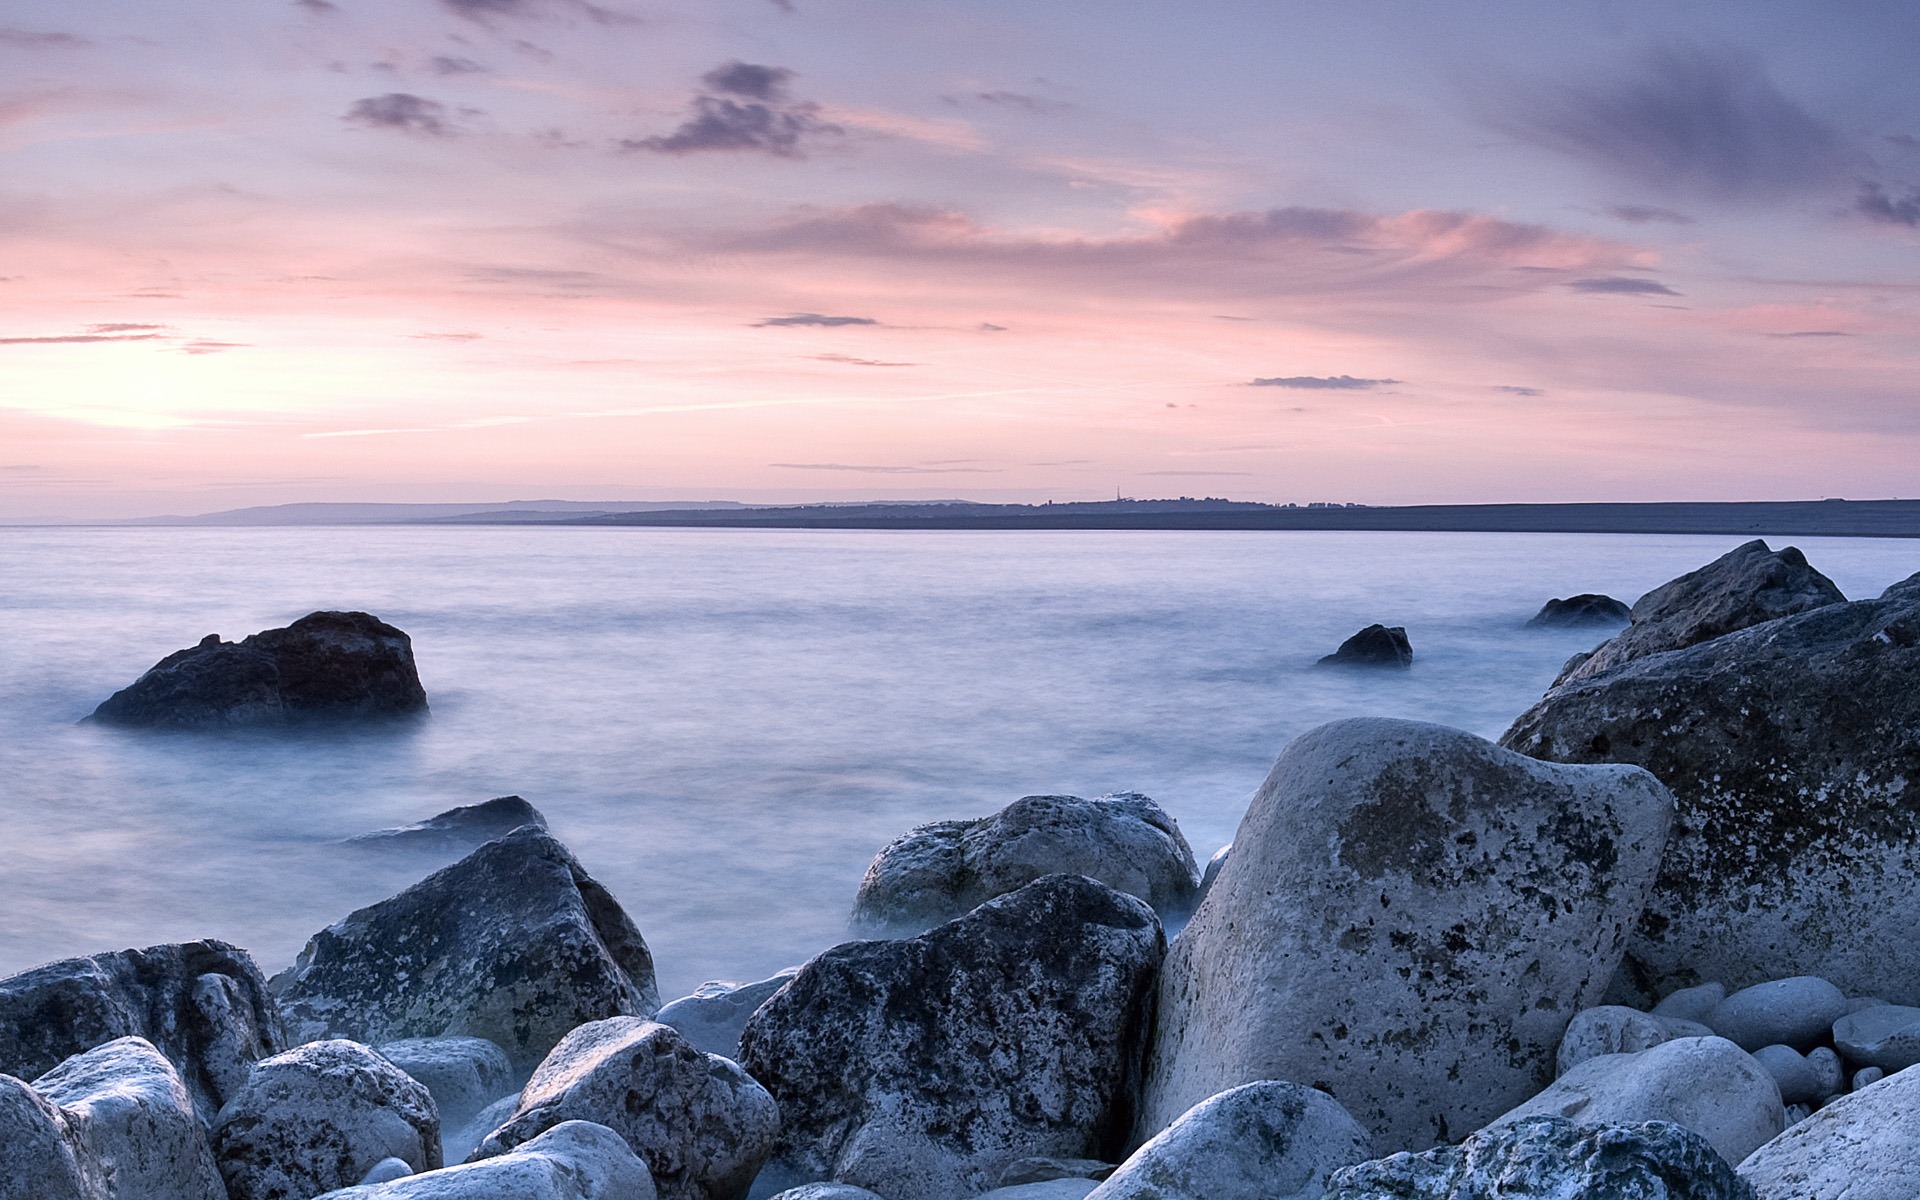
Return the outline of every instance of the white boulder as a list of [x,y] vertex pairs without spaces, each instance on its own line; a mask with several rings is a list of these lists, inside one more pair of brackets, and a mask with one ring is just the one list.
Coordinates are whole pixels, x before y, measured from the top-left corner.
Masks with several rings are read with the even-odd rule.
[[615,1132],[587,1121],[563,1122],[503,1156],[412,1175],[377,1185],[351,1187],[326,1193],[317,1200],[657,1200],[645,1166]]
[[1093,1200],[1310,1200],[1320,1194],[1331,1172],[1371,1158],[1369,1136],[1335,1099],[1309,1088],[1277,1080],[1245,1084],[1201,1102],[1140,1148],[1089,1193]]
[[1873,1085],[1833,1101],[1758,1149],[1739,1164],[1740,1173],[1753,1187],[1760,1200],[1911,1200],[1920,1194],[1920,1071],[1908,1071],[1888,1077]]
[[692,1045],[705,1052],[736,1059],[740,1035],[754,1012],[799,971],[794,966],[763,980],[747,983],[711,981],[702,984],[690,995],[665,1004],[654,1017],[659,1023],[675,1027]]
[[1562,1038],[1556,1057],[1557,1074],[1563,1074],[1578,1063],[1603,1055],[1631,1053],[1683,1037],[1713,1036],[1713,1031],[1697,1022],[1645,1012],[1625,1006],[1606,1005],[1583,1010],[1574,1016]]

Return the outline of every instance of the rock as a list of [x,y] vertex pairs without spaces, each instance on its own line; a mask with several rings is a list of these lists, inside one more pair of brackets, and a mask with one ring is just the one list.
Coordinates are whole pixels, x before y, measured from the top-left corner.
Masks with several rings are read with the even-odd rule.
[[1239,827],[1232,860],[1168,956],[1159,991],[1157,1033],[1138,1133],[1149,1136],[1205,1097],[1255,1079],[1285,1079],[1327,1090],[1386,1148],[1422,1147],[1463,1134],[1538,1091],[1552,1078],[1556,1048],[1573,1013],[1598,1001],[1659,861],[1673,802],[1650,774],[1620,766],[1569,770],[1528,760],[1457,729],[1397,720],[1357,719],[1324,725],[1295,739],[1280,757]]
[[1838,587],[1809,565],[1799,550],[1788,546],[1775,554],[1763,540],[1754,540],[1734,549],[1708,565],[1674,579],[1641,597],[1630,611],[1631,626],[1598,649],[1574,671],[1555,684],[1593,676],[1648,655],[1692,646],[1738,630],[1845,601]]
[[1315,665],[1322,666],[1382,667],[1404,669],[1410,667],[1413,660],[1413,652],[1404,628],[1372,624],[1346,639],[1333,654],[1322,657]]
[[302,1039],[336,1034],[371,1044],[411,1038],[457,1036],[483,1037],[504,1048],[517,1072],[529,1072],[566,1033],[580,1024],[617,1015],[650,1015],[659,1007],[652,962],[643,938],[614,899],[559,842],[538,828],[522,826],[393,897],[358,911],[313,936],[292,967],[271,980],[290,1025]]
[[1128,1137],[1129,1106],[1143,1055],[1153,977],[1166,948],[1159,924],[1147,904],[1082,876],[1057,873],[983,904],[965,916],[909,940],[854,942],[817,956],[754,1014],[741,1040],[741,1063],[777,1100],[784,1123],[770,1177],[791,1184],[826,1178],[881,1190],[890,1200],[941,1200],[984,1190],[1008,1163],[1031,1156],[1117,1158]]
[[397,1157],[418,1173],[442,1166],[439,1119],[431,1096],[425,1088],[365,1046],[350,1041],[330,1040],[307,1044],[256,1063],[243,1090],[222,1109],[212,1131],[213,1151],[232,1200],[299,1200],[356,1183],[384,1158]]
[[519,1105],[519,1094],[515,1093],[495,1101],[451,1134],[446,1133],[443,1126],[443,1159],[448,1162],[465,1161],[487,1136],[511,1119]]
[[259,970],[244,951],[217,940],[148,947],[63,960],[0,980],[0,1071],[28,1079],[45,1074],[67,1059],[122,1037],[143,1037],[173,1063],[205,1121],[242,1085],[254,1060],[282,1051],[287,1043],[276,1007]]
[[1676,990],[1655,1004],[1651,1010],[1654,1015],[1679,1019],[1704,1024],[1705,1016],[1727,996],[1726,988],[1718,982],[1710,982],[1702,985]]
[[1339,1171],[1332,1179],[1325,1200],[1671,1200],[1755,1200],[1751,1190],[1704,1140],[1680,1126],[1662,1122],[1591,1127],[1553,1118],[1536,1118],[1475,1133],[1461,1144],[1419,1153],[1403,1153]]
[[89,721],[126,727],[177,728],[283,724],[312,719],[388,719],[425,713],[428,702],[418,677],[409,636],[365,612],[314,612],[284,628],[270,629],[230,644],[211,633],[194,647],[171,654],[96,708]]
[[1203,898],[1227,863],[1232,852],[1232,842],[1218,848],[1204,866],[1196,902]]
[[1920,1008],[1892,1005],[1881,1005],[1840,1016],[1832,1025],[1833,1042],[1850,1062],[1881,1068],[1886,1073],[1897,1072],[1920,1063]]
[[1863,996],[1861,997],[1849,997],[1846,1002],[1845,1012],[1849,1015],[1869,1008],[1880,1007],[1887,1003],[1883,998]]
[[512,1092],[516,1079],[510,1063],[500,1047],[486,1039],[467,1037],[404,1039],[377,1045],[375,1051],[429,1090],[435,1101],[443,1128],[460,1128],[494,1101]]
[[1920,1070],[1893,1075],[1824,1106],[1754,1152],[1740,1164],[1740,1172],[1761,1200],[1911,1200],[1920,1194]]
[[1703,1020],[1709,1028],[1751,1052],[1777,1043],[1805,1050],[1826,1038],[1835,1022],[1844,1015],[1845,997],[1838,987],[1815,976],[1800,976],[1758,984],[1734,993],[1712,1009]]
[[378,848],[443,851],[472,848],[506,834],[523,825],[546,829],[547,823],[543,815],[531,804],[516,794],[476,804],[456,807],[419,822],[370,832],[348,839],[349,844]]
[[1570,1023],[1560,1043],[1556,1058],[1557,1074],[1563,1074],[1579,1063],[1599,1056],[1632,1053],[1680,1038],[1714,1036],[1711,1028],[1695,1022],[1647,1013],[1624,1006],[1601,1006],[1580,1011]]
[[388,1183],[328,1192],[317,1200],[655,1200],[655,1191],[644,1165],[620,1137],[607,1128],[583,1121],[568,1121],[500,1157],[408,1176]]
[[0,1161],[0,1200],[101,1200],[105,1188],[96,1167],[86,1155],[61,1111],[26,1083],[9,1075],[0,1074]]
[[532,1074],[513,1116],[478,1145],[475,1160],[501,1154],[568,1120],[590,1120],[615,1130],[647,1165],[661,1200],[740,1200],[771,1152],[781,1115],[769,1093],[732,1060],[697,1050],[671,1027],[634,1017],[615,1017],[581,1026],[568,1034]]
[[995,1183],[995,1187],[1002,1188],[1066,1178],[1078,1179],[1103,1180],[1112,1174],[1118,1164],[1092,1159],[1069,1159],[1038,1156],[1015,1160],[1001,1171]]
[[1527,622],[1528,627],[1564,628],[1594,626],[1615,626],[1629,623],[1632,610],[1624,603],[1606,595],[1587,593],[1563,599],[1558,598],[1550,599],[1533,618]]
[[1564,1117],[1582,1126],[1627,1124],[1644,1121],[1673,1122],[1706,1139],[1728,1162],[1736,1162],[1781,1132],[1785,1124],[1781,1098],[1772,1076],[1762,1064],[1723,1038],[1710,1037],[1673,1040],[1633,1053],[1600,1056],[1577,1064],[1546,1090],[1491,1122],[1489,1127],[1542,1117]]
[[1136,1151],[1091,1194],[1094,1200],[1280,1200],[1318,1197],[1332,1171],[1367,1160],[1372,1155],[1367,1134],[1335,1100],[1312,1089],[1281,1081],[1262,1081],[1237,1087],[1201,1102]]
[[990,817],[967,821],[945,821],[919,826],[884,848],[868,867],[854,905],[852,927],[878,934],[916,933],[964,914],[980,904],[1056,872],[1080,873],[1150,903],[1162,915],[1184,915],[1194,903],[1198,874],[1193,855],[1176,822],[1147,796],[1122,792],[1092,800],[1071,796],[1026,796]]
[[359,1182],[359,1186],[370,1186],[390,1182],[416,1174],[404,1160],[394,1157],[388,1157],[375,1164]]
[[830,1182],[815,1182],[784,1190],[771,1200],[884,1200],[880,1196],[866,1189],[849,1184]]
[[[1813,1105],[1831,1093],[1822,1091],[1821,1075],[1807,1059],[1790,1046],[1776,1044],[1761,1047],[1753,1051],[1751,1056],[1775,1081],[1782,1100],[1789,1105]],[[1745,1156],[1729,1154],[1730,1160],[1737,1161]]]
[[698,1050],[737,1059],[739,1038],[753,1012],[792,978],[800,968],[785,969],[769,979],[744,984],[724,981],[710,981],[699,986],[692,995],[674,1001],[662,1007],[653,1019],[675,1028]]
[[1830,1047],[1820,1046],[1806,1053],[1806,1060],[1815,1073],[1818,1081],[1819,1100],[1824,1101],[1842,1092],[1846,1083],[1845,1065],[1837,1052]]
[[1854,1073],[1851,1082],[1851,1090],[1858,1091],[1871,1086],[1887,1076],[1883,1068],[1876,1067],[1866,1067]]
[[1083,1200],[1098,1186],[1095,1181],[1083,1178],[1062,1178],[993,1189],[979,1195],[976,1200]]
[[1659,882],[1629,946],[1621,994],[1645,998],[1710,977],[1737,988],[1790,975],[1817,975],[1849,991],[1920,999],[1920,957],[1911,953],[1912,930],[1920,924],[1920,800],[1908,784],[1920,775],[1920,640],[1920,581],[1908,581],[1877,600],[1829,604],[1682,649],[1641,658],[1553,689],[1505,734],[1501,744],[1543,759],[1565,762],[1626,761],[1649,769],[1674,791],[1680,806]]

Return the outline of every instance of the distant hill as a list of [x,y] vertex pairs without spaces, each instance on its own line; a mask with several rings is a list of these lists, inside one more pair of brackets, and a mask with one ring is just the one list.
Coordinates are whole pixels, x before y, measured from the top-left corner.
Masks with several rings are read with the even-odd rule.
[[274,526],[396,524],[484,515],[493,523],[509,523],[527,519],[548,521],[557,516],[608,515],[662,510],[689,511],[742,508],[736,501],[667,502],[524,500],[462,504],[408,503],[297,503],[245,508],[192,516],[163,516],[114,522],[118,524],[176,526]]

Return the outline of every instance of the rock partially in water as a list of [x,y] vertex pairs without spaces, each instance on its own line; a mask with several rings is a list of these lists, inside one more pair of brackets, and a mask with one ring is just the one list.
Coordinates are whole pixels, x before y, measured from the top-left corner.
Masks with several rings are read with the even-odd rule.
[[1169,955],[1159,988],[1157,1031],[1139,1134],[1149,1137],[1205,1097],[1255,1079],[1285,1079],[1329,1091],[1387,1149],[1425,1146],[1460,1136],[1537,1092],[1552,1079],[1556,1049],[1572,1014],[1596,1003],[1618,963],[1623,941],[1657,870],[1673,799],[1650,774],[1631,767],[1566,768],[1537,762],[1458,730],[1407,721],[1359,718],[1325,725],[1300,736],[1285,749],[1239,827],[1231,859]]
[[493,1102],[464,1124],[448,1132],[448,1127],[443,1124],[443,1159],[448,1162],[465,1161],[488,1135],[511,1119],[518,1108],[520,1097],[517,1092]]
[[418,1173],[442,1166],[439,1117],[429,1091],[365,1046],[341,1039],[308,1043],[256,1064],[244,1089],[221,1111],[212,1131],[214,1155],[232,1200],[297,1200],[355,1184],[386,1157],[399,1158]]
[[1876,1067],[1887,1073],[1899,1072],[1920,1063],[1920,1008],[1892,1005],[1880,1005],[1855,1011],[1836,1019],[1832,1029],[1834,1043],[1848,1060],[1857,1064]]
[[784,1122],[770,1177],[789,1186],[827,1178],[876,1190],[892,1200],[940,1200],[984,1191],[1012,1161],[1035,1156],[1117,1159],[1125,1141],[1146,1035],[1149,994],[1166,942],[1148,905],[1080,875],[1050,875],[911,940],[852,942],[821,954],[754,1014],[741,1041],[741,1064],[774,1094]]
[[1607,595],[1587,593],[1564,598],[1551,598],[1527,624],[1530,628],[1574,628],[1600,626],[1612,627],[1627,624],[1631,618],[1631,609],[1624,603]]
[[280,1016],[261,974],[245,951],[216,940],[155,946],[60,961],[0,980],[0,1071],[27,1079],[42,1075],[74,1056],[121,1037],[144,1037],[173,1063],[205,1121],[243,1085],[253,1062],[287,1047]]
[[1404,627],[1388,627],[1377,623],[1364,628],[1344,641],[1333,654],[1322,657],[1316,665],[1323,667],[1359,667],[1405,669],[1411,666],[1414,654]]
[[525,824],[546,830],[548,823],[536,807],[516,794],[476,804],[456,807],[419,822],[365,833],[349,839],[350,844],[367,847],[435,851],[472,848],[506,834]]
[[738,1059],[740,1035],[754,1012],[797,973],[799,968],[794,966],[767,979],[748,983],[710,981],[702,984],[690,995],[664,1005],[653,1019],[677,1029],[692,1045],[705,1052]]
[[427,699],[415,666],[410,638],[404,632],[364,612],[321,611],[310,614],[283,628],[269,629],[232,644],[211,633],[196,646],[173,653],[98,706],[88,720],[102,724],[150,728],[194,728],[284,725],[295,721],[392,719],[426,713]]
[[517,1072],[528,1073],[567,1032],[584,1023],[620,1015],[650,1016],[659,1006],[651,958],[642,936],[610,894],[590,877],[565,847],[539,828],[522,826],[387,900],[365,907],[313,936],[292,967],[272,979],[290,1026],[302,1038],[337,1035],[372,1044],[411,1038],[457,1036],[483,1037],[505,1049]]
[[646,1164],[661,1200],[740,1200],[772,1150],[781,1115],[769,1093],[732,1060],[697,1050],[669,1026],[633,1017],[616,1017],[583,1025],[567,1035],[532,1074],[513,1116],[479,1145],[474,1160],[497,1156],[568,1120],[591,1121],[615,1130]]
[[1864,1089],[1836,1099],[1758,1149],[1739,1165],[1760,1200],[1911,1200],[1920,1194],[1920,1070],[1910,1070],[1886,1077]]
[[513,1091],[517,1078],[504,1051],[492,1041],[471,1037],[410,1038],[374,1046],[376,1052],[428,1089],[434,1098],[444,1129],[457,1129],[474,1118],[490,1104]]
[[500,1157],[404,1177],[388,1183],[328,1192],[316,1200],[656,1200],[656,1193],[645,1166],[619,1136],[608,1128],[583,1121],[568,1121]]
[[1150,903],[1160,915],[1185,915],[1195,901],[1198,873],[1193,854],[1175,820],[1146,795],[1121,793],[1088,800],[1073,796],[1037,795],[1024,797],[992,816],[975,820],[937,822],[917,827],[882,850],[868,867],[855,902],[851,923],[855,929],[881,933],[918,932],[960,916],[996,896],[1009,893],[1045,875],[1062,872],[1084,875]]

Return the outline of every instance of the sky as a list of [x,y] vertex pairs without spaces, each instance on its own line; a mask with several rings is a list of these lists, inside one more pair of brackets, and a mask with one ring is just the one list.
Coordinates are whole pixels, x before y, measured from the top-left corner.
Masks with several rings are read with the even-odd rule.
[[0,0],[0,518],[184,513],[309,500],[969,498],[1030,501],[1183,495],[1374,503],[1920,496],[1920,5],[1901,2],[1518,0],[1038,4],[996,0],[87,0]]

